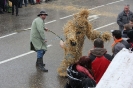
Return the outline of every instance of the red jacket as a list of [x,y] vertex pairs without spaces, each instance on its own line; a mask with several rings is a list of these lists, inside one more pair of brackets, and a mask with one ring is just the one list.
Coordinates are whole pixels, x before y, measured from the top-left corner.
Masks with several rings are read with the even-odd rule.
[[96,57],[94,61],[91,63],[93,64],[91,64],[94,77],[94,78],[97,84],[101,78],[108,67],[110,63],[110,61],[103,56],[99,57]]
[[111,55],[107,54],[106,53],[106,49],[100,48],[95,48],[95,49],[90,51],[90,56],[89,56],[91,63],[91,69],[93,73],[94,78],[96,82],[97,84],[101,78],[108,67],[112,59]]

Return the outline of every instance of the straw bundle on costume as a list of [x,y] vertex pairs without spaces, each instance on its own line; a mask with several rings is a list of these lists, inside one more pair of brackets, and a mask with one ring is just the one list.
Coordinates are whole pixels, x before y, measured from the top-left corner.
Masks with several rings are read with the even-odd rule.
[[85,38],[86,35],[88,38],[88,39],[93,40],[99,37],[103,39],[105,41],[106,41],[110,40],[111,36],[110,33],[106,32],[102,33],[95,30],[92,30],[92,27],[87,18],[88,18],[89,12],[89,11],[84,9],[82,10],[78,13],[74,15],[72,20],[68,21],[64,27],[64,34],[66,38],[65,42],[64,43],[65,48],[64,46],[65,55],[63,61],[61,63],[60,67],[58,69],[58,74],[61,76],[67,76],[66,70],[68,66],[77,62],[82,55],[82,51],[83,45]]

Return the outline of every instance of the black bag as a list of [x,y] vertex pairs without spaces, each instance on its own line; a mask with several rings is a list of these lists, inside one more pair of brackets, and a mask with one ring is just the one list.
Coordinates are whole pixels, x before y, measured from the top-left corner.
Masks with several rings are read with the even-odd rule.
[[92,79],[88,77],[88,76],[83,73],[77,71],[76,69],[76,65],[70,65],[67,70],[68,80],[68,84],[66,84],[67,87],[65,88],[82,88],[95,87],[96,86],[96,82]]
[[86,77],[88,78],[83,78],[82,81],[82,88],[95,87],[96,87],[96,83],[93,79]]
[[68,82],[67,82],[64,88],[72,88]]

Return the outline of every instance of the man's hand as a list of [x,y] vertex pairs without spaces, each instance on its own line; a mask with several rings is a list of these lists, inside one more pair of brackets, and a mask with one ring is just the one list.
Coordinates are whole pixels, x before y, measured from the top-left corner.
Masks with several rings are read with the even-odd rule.
[[91,52],[91,50],[94,50],[94,48],[92,49],[90,49],[88,53],[88,56],[90,56]]
[[65,45],[63,41],[61,40],[60,39],[60,44],[61,48],[65,48]]
[[90,56],[90,50],[88,53],[88,56]]
[[48,31],[50,31],[46,28],[43,30]]
[[48,40],[44,40],[44,43],[48,42],[46,41]]

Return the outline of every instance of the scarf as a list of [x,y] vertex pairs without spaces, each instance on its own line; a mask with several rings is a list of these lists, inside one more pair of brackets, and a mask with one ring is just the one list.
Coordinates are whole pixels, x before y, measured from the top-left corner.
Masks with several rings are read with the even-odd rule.
[[112,45],[112,47],[119,42],[123,40],[121,37],[120,39],[116,39]]

